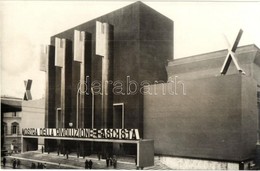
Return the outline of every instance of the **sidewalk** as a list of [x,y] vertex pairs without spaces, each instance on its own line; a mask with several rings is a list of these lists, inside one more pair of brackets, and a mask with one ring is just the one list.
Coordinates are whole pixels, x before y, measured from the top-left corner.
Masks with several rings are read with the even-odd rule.
[[[41,151],[29,151],[31,152],[27,152],[20,154],[15,154],[12,156],[8,156],[7,158],[8,162],[8,167],[10,167],[6,169],[11,169],[11,160],[14,158],[21,160],[22,165],[26,168],[30,168],[32,162],[36,163],[46,163],[47,169],[85,169],[85,161],[88,160],[92,160],[93,164],[93,169],[114,169],[112,165],[108,167],[107,168],[105,159],[100,159],[99,161],[96,155],[86,156],[85,159],[82,157],[77,158],[76,154],[70,154],[68,159],[66,159],[66,156],[62,155],[57,156],[57,153],[51,152],[50,154],[44,153],[42,155]],[[117,166],[116,170],[117,169],[124,170],[135,170],[137,169],[133,157],[118,157]],[[155,160],[155,165],[151,167],[144,168],[144,170],[170,170],[170,168],[162,164],[159,160]]]
[[[1,164],[1,169],[14,169],[11,167],[13,167],[11,162],[10,162],[6,163],[5,167],[4,167],[2,162]],[[22,165],[18,168],[15,169],[27,169],[29,168]]]

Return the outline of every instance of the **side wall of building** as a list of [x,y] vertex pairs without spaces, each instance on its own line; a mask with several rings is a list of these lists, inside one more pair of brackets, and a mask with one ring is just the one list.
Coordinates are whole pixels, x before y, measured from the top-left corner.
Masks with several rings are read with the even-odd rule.
[[252,158],[255,156],[256,148],[257,137],[258,123],[258,117],[257,95],[257,82],[251,78],[245,76],[243,80],[242,78],[242,91],[241,89],[242,97],[242,126],[242,132],[241,130],[242,138],[242,151],[241,158],[244,159]]
[[[176,80],[176,83],[172,83],[155,85],[150,86],[152,92],[157,88],[157,95],[144,95],[144,138],[154,139],[155,145],[155,153],[164,155],[210,159],[216,159],[234,161],[238,161],[252,156],[252,151],[244,155],[243,151],[248,151],[248,148],[256,147],[252,142],[256,142],[255,136],[243,137],[241,133],[242,129],[249,132],[256,131],[256,127],[249,128],[243,126],[245,122],[244,114],[250,117],[256,113],[250,111],[255,110],[253,106],[246,106],[245,100],[253,101],[257,99],[250,100],[241,94],[242,89],[254,91],[255,87],[251,78],[246,78],[238,74],[233,75],[221,76],[192,80]],[[177,87],[176,91],[179,95],[170,95],[168,91],[164,96],[161,91],[162,87],[167,85],[169,87],[173,86]],[[251,119],[247,119],[247,125],[253,125],[256,123]],[[181,93],[184,84],[185,96]],[[250,83],[247,83],[246,79],[250,79]],[[246,149],[242,146],[247,144]],[[248,92],[250,97],[252,93]]]
[[[24,101],[22,103],[22,110],[21,114],[22,118],[21,123],[21,129],[26,128],[44,128],[45,126],[45,99],[43,98],[38,100]],[[43,139],[39,139],[38,143],[39,145],[43,145],[44,144]]]

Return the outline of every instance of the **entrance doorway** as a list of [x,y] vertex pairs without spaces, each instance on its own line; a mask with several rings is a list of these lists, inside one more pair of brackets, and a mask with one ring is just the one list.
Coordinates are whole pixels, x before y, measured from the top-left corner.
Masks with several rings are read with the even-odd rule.
[[[113,128],[117,128],[120,129],[124,128],[124,103],[114,103],[113,106]],[[116,154],[124,154],[123,145],[123,143],[113,143],[113,153]]]
[[118,129],[124,128],[124,103],[116,103],[114,104],[113,105],[113,128],[120,128]]

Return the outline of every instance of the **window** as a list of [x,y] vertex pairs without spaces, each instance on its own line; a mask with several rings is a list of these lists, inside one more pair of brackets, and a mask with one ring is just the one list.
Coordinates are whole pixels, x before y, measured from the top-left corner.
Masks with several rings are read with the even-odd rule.
[[17,117],[17,113],[15,112],[13,112],[12,115],[13,117]]
[[11,134],[19,134],[19,124],[17,122],[13,122],[15,123],[12,123],[11,128]]
[[8,134],[7,133],[7,125],[4,121],[3,124],[4,135]]

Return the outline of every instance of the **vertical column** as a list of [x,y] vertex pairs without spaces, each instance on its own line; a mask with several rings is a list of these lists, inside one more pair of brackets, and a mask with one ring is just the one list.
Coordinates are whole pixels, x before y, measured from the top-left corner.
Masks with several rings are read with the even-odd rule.
[[76,127],[85,127],[90,125],[85,123],[88,123],[91,121],[91,113],[86,109],[89,109],[88,105],[91,105],[91,101],[89,101],[90,91],[90,77],[89,77],[91,73],[91,34],[88,33],[83,31],[74,30],[74,61],[80,62],[80,86],[77,91],[76,98],[77,103],[76,104]]
[[45,72],[45,86],[46,84],[45,93],[45,126],[46,128],[51,127],[55,127],[55,119],[56,121],[55,114],[55,85],[55,71],[54,58],[55,60],[54,51],[54,46],[48,45],[42,47],[40,59],[40,70]]
[[74,61],[80,62],[80,77],[79,84],[77,85],[81,85],[76,88],[78,88],[76,92],[76,128],[82,127],[81,126],[81,122],[79,122],[85,119],[83,118],[82,117],[82,113],[84,113],[84,106],[82,106],[82,102],[84,105],[84,98],[81,97],[84,95],[85,91],[84,80],[85,82],[84,73],[84,66],[85,62],[84,58],[85,54],[84,55],[85,43],[85,32],[77,31],[79,30],[74,30]]
[[257,136],[256,151],[256,156],[255,158],[256,164],[259,168],[260,166],[260,90],[258,87],[257,92],[257,98],[258,114],[258,125]]
[[102,119],[103,127],[106,128],[112,128],[113,114],[113,102],[112,85],[110,81],[113,81],[113,26],[106,23],[104,23],[96,22],[96,54],[102,56],[102,108]]
[[57,38],[55,38],[55,66],[60,67],[61,69],[61,78],[60,87],[61,92],[60,97],[61,119],[61,125],[64,127],[69,127],[70,118],[71,112],[71,92],[72,64],[72,44],[69,40]]

